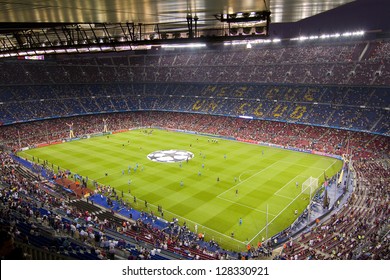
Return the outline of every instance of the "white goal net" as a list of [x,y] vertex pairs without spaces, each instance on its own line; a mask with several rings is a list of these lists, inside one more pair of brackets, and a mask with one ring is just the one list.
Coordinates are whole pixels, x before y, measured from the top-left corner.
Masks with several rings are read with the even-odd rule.
[[302,183],[302,193],[309,195],[312,195],[314,193],[318,186],[318,178],[315,178],[311,177]]

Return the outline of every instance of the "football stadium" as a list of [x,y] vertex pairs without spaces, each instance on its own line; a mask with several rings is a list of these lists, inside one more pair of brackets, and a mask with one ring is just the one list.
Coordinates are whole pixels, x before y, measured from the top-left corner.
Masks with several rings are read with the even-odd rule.
[[389,260],[390,216],[389,192],[390,179],[390,24],[385,12],[390,6],[385,0],[325,1],[321,3],[295,0],[233,1],[190,1],[178,0],[125,2],[84,1],[79,7],[61,0],[54,5],[22,0],[0,4],[5,13],[0,18],[0,134],[1,260]]

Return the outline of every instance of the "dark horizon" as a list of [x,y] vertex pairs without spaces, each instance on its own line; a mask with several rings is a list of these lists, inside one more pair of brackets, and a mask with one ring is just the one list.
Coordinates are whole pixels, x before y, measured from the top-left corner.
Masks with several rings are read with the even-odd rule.
[[301,35],[306,35],[330,33],[363,30],[365,31],[380,30],[384,33],[390,32],[390,1],[386,0],[358,0],[317,15],[302,20],[297,22],[285,23],[272,23],[270,27],[270,37],[280,37],[284,38],[289,37],[295,37]]

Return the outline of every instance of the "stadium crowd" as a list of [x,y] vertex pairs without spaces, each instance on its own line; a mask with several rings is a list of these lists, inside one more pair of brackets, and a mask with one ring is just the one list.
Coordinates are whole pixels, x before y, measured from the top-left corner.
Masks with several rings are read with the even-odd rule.
[[354,164],[354,167],[357,172],[357,186],[347,203],[340,207],[335,214],[332,215],[330,219],[323,222],[314,227],[307,233],[303,234],[297,238],[284,244],[282,254],[277,258],[286,259],[389,259],[390,255],[389,249],[390,241],[388,229],[389,217],[390,213],[389,198],[390,191],[389,186],[389,169],[388,162],[380,161],[369,159],[357,159]]
[[22,61],[2,60],[0,70],[0,121],[4,124],[56,117],[66,117],[104,112],[115,112],[149,110],[164,110],[238,116],[243,115],[261,119],[286,121],[368,131],[381,134],[388,134],[390,121],[387,109],[390,103],[386,87],[390,81],[390,57],[388,53],[390,42],[386,40],[370,41],[340,41],[334,42],[269,45],[260,45],[250,49],[228,47],[219,50],[175,51],[161,51],[144,54],[105,54],[97,56],[61,56],[45,61]]
[[139,55],[135,53],[124,57],[123,54],[107,54],[103,56],[61,56],[55,64],[51,61],[47,63],[41,62],[24,64],[8,63],[0,73],[0,77],[9,84],[42,84],[87,83],[104,83],[136,81],[149,82],[230,82],[238,83],[249,82],[262,82],[308,84],[336,84],[359,85],[364,84],[387,85],[390,79],[388,50],[390,42],[386,40],[370,41],[341,41],[335,42],[325,42],[314,44],[301,42],[300,44],[269,44],[255,45],[250,49],[244,49],[245,46],[227,47],[218,50],[176,51],[157,51]]
[[24,147],[32,147],[40,143],[60,142],[69,137],[69,128],[66,123],[73,122],[74,132],[77,138],[91,133],[103,133],[103,118],[107,119],[109,131],[139,127],[157,127],[201,132],[261,142],[312,150],[338,155],[351,154],[354,159],[363,158],[373,159],[386,157],[389,153],[390,149],[387,137],[359,132],[333,129],[321,127],[270,121],[252,120],[220,116],[215,116],[200,114],[191,114],[168,112],[135,112],[133,113],[122,113],[82,116],[63,119],[56,119],[18,124],[0,127],[2,143],[16,149]]
[[[293,241],[294,246],[285,248],[280,258],[326,258],[330,259],[373,258],[388,258],[388,236],[384,235],[382,225],[386,225],[388,221],[389,178],[388,163],[389,147],[387,137],[357,132],[310,126],[204,115],[163,112],[140,112],[104,115],[110,120],[109,126],[116,129],[144,126],[187,130],[221,135],[300,148],[309,149],[335,154],[352,154],[358,182],[358,186],[349,202],[344,206],[328,221],[315,228],[308,234],[303,235],[300,239]],[[195,258],[230,258],[227,253],[218,253],[218,245],[213,243],[215,251],[210,251],[210,243],[207,248],[199,249],[199,237],[181,226],[173,227],[169,233],[156,229],[150,224],[137,219],[136,225],[138,230],[128,231],[128,235],[137,240],[151,243],[160,250],[169,249],[177,253]],[[2,127],[3,135],[9,136],[9,144],[15,143],[15,137],[19,137],[22,143],[33,146],[43,140],[58,141],[67,136],[68,130],[66,123],[69,119],[56,119]],[[101,115],[73,117],[75,135],[79,136],[83,133],[102,132]],[[120,232],[126,230],[108,220],[99,221],[91,214],[82,211],[72,216],[94,222],[98,229],[102,231],[106,227],[116,229]],[[271,251],[262,247],[252,252],[250,256],[267,255]],[[45,127],[59,128],[59,132],[49,135],[42,129],[37,129],[37,125]],[[3,166],[10,167],[12,160],[4,154]],[[86,241],[84,232],[74,233],[77,238]],[[109,198],[112,190],[98,189]],[[143,258],[149,258],[150,250],[143,249]],[[6,177],[1,180],[12,187],[13,182]],[[15,177],[16,182],[28,182],[22,177]],[[71,212],[61,203],[61,207],[69,216]],[[55,198],[52,207],[59,203]],[[90,122],[90,129],[85,130]],[[132,224],[126,224],[130,229]]]
[[315,124],[328,127],[343,128],[362,131],[368,131],[381,134],[389,134],[389,116],[387,108],[390,102],[386,88],[378,87],[358,87],[267,85],[245,84],[230,85],[212,84],[125,84],[113,86],[109,85],[90,85],[16,86],[0,87],[1,94],[0,119],[3,124],[7,124],[51,118],[105,113],[151,110],[156,110],[201,113],[205,114],[235,116],[246,116],[259,119],[286,121],[292,123]]

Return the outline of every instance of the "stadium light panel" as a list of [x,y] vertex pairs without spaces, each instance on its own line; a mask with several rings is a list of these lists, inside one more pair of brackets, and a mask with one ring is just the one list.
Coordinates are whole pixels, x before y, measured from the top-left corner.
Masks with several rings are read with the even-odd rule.
[[150,45],[139,45],[137,46],[132,46],[131,49],[134,50],[149,50],[153,47]]
[[246,119],[253,119],[253,117],[252,116],[248,116],[243,115],[239,116],[239,118]]
[[131,50],[131,47],[129,46],[118,46],[120,47],[116,47],[116,49],[122,51]]
[[162,48],[199,48],[206,47],[206,44],[198,43],[192,43],[188,44],[169,44],[161,45]]
[[109,51],[114,50],[112,47],[108,46],[102,46],[101,49],[103,51]]
[[292,38],[291,37],[290,41],[303,41],[308,40],[327,39],[333,38],[348,37],[352,37],[363,36],[365,33],[365,31],[364,31],[360,30],[362,31],[348,32],[341,33],[327,34],[315,35],[307,36],[303,36]]

